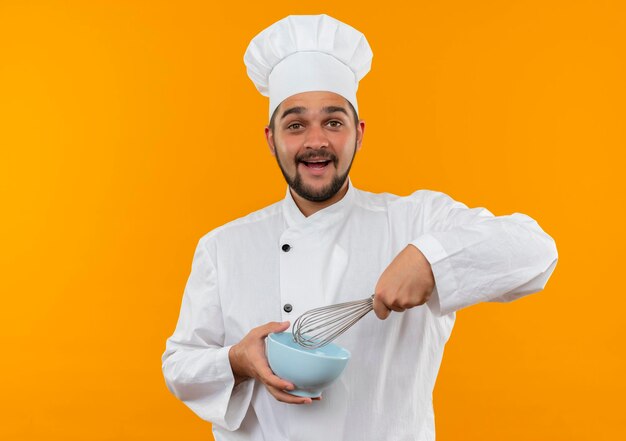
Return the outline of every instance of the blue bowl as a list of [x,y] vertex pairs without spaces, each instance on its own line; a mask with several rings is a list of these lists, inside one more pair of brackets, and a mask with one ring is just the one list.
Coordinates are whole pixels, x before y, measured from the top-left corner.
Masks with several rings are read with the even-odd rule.
[[304,397],[319,397],[322,391],[338,378],[346,366],[351,355],[349,351],[333,343],[317,349],[306,349],[294,341],[290,331],[276,334],[269,334],[266,343],[267,358],[272,371],[278,376],[293,383],[296,389],[291,391],[285,391],[291,394]]

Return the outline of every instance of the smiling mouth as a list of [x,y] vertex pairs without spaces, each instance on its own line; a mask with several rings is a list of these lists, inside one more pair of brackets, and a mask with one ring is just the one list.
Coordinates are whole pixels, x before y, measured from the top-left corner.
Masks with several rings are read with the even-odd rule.
[[332,161],[330,160],[313,160],[311,161],[301,161],[304,165],[310,168],[315,169],[322,169],[329,165]]

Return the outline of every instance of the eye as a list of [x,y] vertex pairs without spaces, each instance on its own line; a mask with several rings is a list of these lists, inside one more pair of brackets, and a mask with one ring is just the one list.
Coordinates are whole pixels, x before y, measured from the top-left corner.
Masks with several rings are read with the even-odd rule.
[[334,128],[338,128],[344,124],[340,121],[334,120],[332,120],[327,123],[330,127]]
[[298,123],[293,123],[289,125],[288,124],[287,129],[292,130],[297,130],[301,128],[302,128],[302,124]]

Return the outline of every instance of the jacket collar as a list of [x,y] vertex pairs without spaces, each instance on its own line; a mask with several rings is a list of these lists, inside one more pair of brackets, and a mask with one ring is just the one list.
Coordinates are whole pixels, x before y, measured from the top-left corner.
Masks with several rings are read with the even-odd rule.
[[331,205],[307,217],[305,217],[296,204],[291,194],[289,186],[287,189],[286,195],[282,205],[283,212],[287,228],[309,229],[307,228],[322,228],[336,224],[346,217],[354,203],[356,190],[348,177],[348,190],[342,199]]

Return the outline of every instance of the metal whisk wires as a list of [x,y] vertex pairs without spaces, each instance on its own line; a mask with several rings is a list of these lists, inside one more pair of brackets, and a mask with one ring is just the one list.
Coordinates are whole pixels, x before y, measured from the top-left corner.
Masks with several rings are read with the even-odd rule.
[[373,309],[373,302],[374,294],[366,299],[336,304],[313,309],[302,314],[294,323],[292,330],[293,339],[300,345],[309,349],[314,349],[322,347],[330,343],[347,330]]

